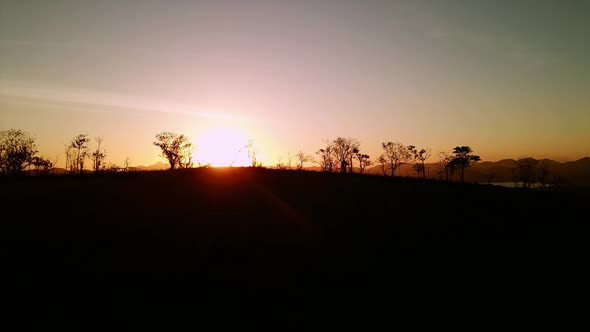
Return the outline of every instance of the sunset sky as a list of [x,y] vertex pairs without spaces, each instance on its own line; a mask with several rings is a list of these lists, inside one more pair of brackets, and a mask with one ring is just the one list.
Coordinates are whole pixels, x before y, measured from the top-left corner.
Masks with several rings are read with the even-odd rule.
[[[438,151],[450,152],[456,145],[468,145],[486,161],[530,156],[567,161],[590,156],[590,1],[467,0],[463,1],[326,0],[104,1],[44,1],[0,0],[0,131],[12,128],[25,130],[37,139],[40,155],[64,163],[63,146],[79,133],[102,137],[108,160],[120,164],[129,156],[132,165],[149,165],[163,160],[154,144],[155,134],[164,130],[188,135],[197,146],[195,160],[227,158],[228,151],[251,138],[266,166],[301,150],[311,155],[324,145],[324,141],[339,136],[357,138],[373,160],[381,153],[381,142],[394,141],[432,149],[433,155],[427,162],[435,162]],[[220,137],[229,137],[228,142],[219,143]]]

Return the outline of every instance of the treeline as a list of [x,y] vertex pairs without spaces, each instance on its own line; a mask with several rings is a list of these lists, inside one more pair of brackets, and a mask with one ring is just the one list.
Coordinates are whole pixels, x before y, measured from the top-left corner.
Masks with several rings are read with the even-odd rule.
[[[337,137],[336,139],[327,141],[325,146],[316,151],[317,159],[301,150],[296,155],[296,169],[302,170],[304,163],[317,163],[324,172],[353,173],[356,165],[360,173],[364,173],[365,168],[374,164],[369,155],[361,151],[360,142],[354,138]],[[412,145],[405,145],[399,142],[388,141],[381,144],[383,152],[376,161],[381,165],[382,175],[395,176],[400,166],[407,163],[412,163],[418,177],[426,178],[426,171],[425,162],[431,155],[430,149],[419,149]],[[171,169],[193,167],[192,156],[192,145],[186,135],[179,135],[169,132],[163,132],[156,135],[157,142],[152,143],[161,149],[161,156],[167,159]],[[459,172],[461,182],[464,182],[464,170],[482,159],[475,155],[469,146],[456,146],[450,155],[443,153],[441,158],[445,171],[446,179],[450,181],[455,171]],[[253,142],[249,141],[246,147],[251,167],[259,167],[263,165],[257,160]],[[279,169],[292,169],[293,161],[290,154],[286,164],[279,160],[276,166]]]
[[[22,130],[10,129],[8,130],[0,131],[0,174],[5,175],[18,175],[25,171],[30,171],[34,174],[46,174],[54,172],[57,162],[57,158],[53,161],[46,157],[38,156],[37,143],[33,137]],[[64,148],[65,159],[64,168],[64,172],[78,174],[88,171],[88,160],[90,163],[90,170],[96,172],[111,172],[126,171],[130,169],[130,162],[129,158],[125,159],[124,166],[106,162],[107,152],[102,146],[103,139],[97,136],[94,140],[96,144],[94,147],[90,147],[91,139],[87,134],[79,134],[66,144]]]
[[[418,178],[426,178],[426,162],[431,156],[431,150],[427,148],[419,148],[396,141],[381,142],[381,155],[374,159],[362,150],[360,142],[356,138],[338,137],[332,140],[325,140],[324,146],[315,151],[315,157],[300,151],[294,155],[295,162],[290,154],[286,161],[279,159],[276,165],[277,169],[293,169],[302,170],[305,163],[313,163],[318,165],[321,171],[345,173],[364,173],[367,167],[377,165],[383,176],[398,176],[402,165],[409,164]],[[38,155],[36,140],[23,130],[11,129],[0,131],[0,175],[16,175],[28,170],[35,174],[45,174],[53,172],[57,159],[53,161]],[[126,158],[122,166],[107,162],[107,151],[103,147],[103,137],[92,138],[85,134],[79,134],[64,146],[64,173],[77,174],[85,172],[125,172],[133,169],[130,165],[130,159]],[[186,135],[169,132],[156,133],[153,144],[160,149],[161,156],[167,160],[170,170],[182,168],[205,167],[210,165],[193,162],[193,146]],[[468,146],[457,146],[449,153],[441,152],[437,164],[445,179],[452,182],[457,175],[460,181],[464,182],[465,169],[471,167],[482,159]],[[546,163],[530,158],[523,158],[515,161],[514,183],[523,187],[531,187],[535,183],[547,184],[550,173]],[[251,167],[263,167],[262,163],[256,157],[256,150],[252,140],[243,147],[247,152]]]
[[[316,151],[317,159],[315,160],[323,171],[329,172],[338,171],[342,173],[353,173],[356,166],[361,174],[367,167],[375,164],[380,165],[381,175],[395,176],[402,165],[411,163],[417,177],[426,178],[426,168],[425,163],[431,156],[431,150],[426,148],[418,148],[413,145],[406,145],[398,141],[381,142],[382,153],[373,162],[369,155],[361,151],[359,141],[353,138],[337,137],[336,139],[327,141],[325,146]],[[453,149],[452,154],[441,153],[441,163],[446,175],[446,179],[450,181],[454,173],[459,172],[461,181],[464,181],[464,169],[473,165],[482,159],[478,156],[473,154],[473,150],[468,146],[458,146]]]

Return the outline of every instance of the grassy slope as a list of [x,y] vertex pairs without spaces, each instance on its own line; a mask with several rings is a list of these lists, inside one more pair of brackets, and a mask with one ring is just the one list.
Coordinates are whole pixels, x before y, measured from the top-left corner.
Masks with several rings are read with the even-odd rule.
[[583,225],[587,192],[536,192],[481,185],[466,185],[364,175],[343,176],[339,174],[236,168],[191,170],[184,172],[151,172],[75,177],[55,176],[2,179],[2,205],[3,217],[1,237],[7,282],[16,293],[33,295],[15,306],[30,309],[62,308],[67,312],[95,305],[108,313],[129,315],[129,308],[140,308],[143,316],[174,308],[174,313],[195,313],[198,307],[207,307],[207,317],[228,316],[253,319],[257,317],[295,325],[310,318],[335,319],[373,316],[377,313],[398,314],[422,306],[449,307],[448,299],[463,300],[460,311],[499,300],[504,308],[523,301],[528,305],[558,294],[547,282],[556,275],[573,274],[584,242]]

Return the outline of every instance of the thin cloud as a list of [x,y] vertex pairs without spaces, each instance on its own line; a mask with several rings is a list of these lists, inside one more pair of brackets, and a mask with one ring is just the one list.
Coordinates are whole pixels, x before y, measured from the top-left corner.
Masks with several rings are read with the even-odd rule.
[[[4,80],[0,80],[0,97],[7,97],[29,101],[33,101],[47,103],[71,104],[100,107],[107,111],[110,109],[124,109],[152,113],[170,113],[219,120],[243,120],[242,116],[223,111],[206,111],[200,110],[194,105],[179,103],[171,101],[141,96],[126,95],[109,92],[76,88],[37,86],[24,83],[9,82]],[[88,110],[82,109],[78,110],[84,112]]]

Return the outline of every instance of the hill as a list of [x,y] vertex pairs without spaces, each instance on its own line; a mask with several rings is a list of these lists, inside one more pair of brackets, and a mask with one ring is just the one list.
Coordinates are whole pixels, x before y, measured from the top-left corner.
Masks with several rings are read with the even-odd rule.
[[[541,159],[536,161],[540,164],[544,162],[548,171],[548,181],[558,181],[563,184],[582,185],[586,186],[590,185],[590,158],[586,157],[572,162],[559,162],[548,159]],[[515,159],[504,159],[495,162],[487,161],[477,163],[473,166],[465,169],[465,181],[481,183],[497,183],[512,182],[518,167]],[[438,163],[425,163],[427,178],[443,180],[445,176],[444,171]],[[413,169],[413,164],[408,163],[401,166],[396,172],[397,176],[415,177],[416,173]],[[376,165],[366,170],[366,174],[382,174],[381,165]]]
[[[3,276],[13,295],[4,294],[14,307],[26,306],[28,315],[51,313],[52,319],[68,320],[74,314],[100,319],[119,315],[143,320],[168,315],[188,316],[222,326],[262,321],[280,329],[302,328],[315,321],[325,326],[381,324],[388,322],[392,311],[404,317],[415,312],[446,315],[450,299],[457,302],[453,310],[482,319],[492,318],[497,301],[504,310],[519,310],[523,306],[542,311],[565,305],[561,293],[575,290],[586,242],[581,216],[586,216],[587,191],[547,192],[483,185],[465,185],[429,180],[243,168],[139,172],[120,174],[0,178],[3,214],[2,231]],[[519,293],[520,302],[510,300]],[[433,310],[422,308],[427,303]]]
[[157,162],[153,164],[148,166],[142,166],[144,165],[137,166],[133,169],[140,171],[146,171],[161,170],[165,170],[169,168],[170,167],[169,164],[162,162]]

